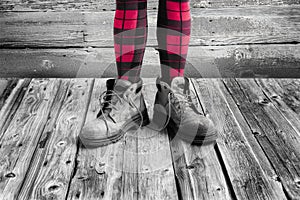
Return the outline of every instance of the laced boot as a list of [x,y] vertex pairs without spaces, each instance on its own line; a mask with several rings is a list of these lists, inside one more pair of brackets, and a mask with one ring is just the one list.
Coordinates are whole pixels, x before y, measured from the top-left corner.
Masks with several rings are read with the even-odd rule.
[[162,81],[158,78],[156,82],[157,89],[158,89],[155,100],[153,120],[149,126],[153,129],[160,130],[167,128],[169,134],[172,138],[176,137],[181,139],[189,143],[198,145],[205,144],[210,144],[215,142],[217,138],[217,130],[213,122],[198,111],[197,106],[198,102],[195,94],[189,89],[190,85],[189,80],[184,77],[175,77],[172,81],[170,86],[166,83]]
[[147,111],[141,89],[142,89],[142,78],[136,83],[132,83],[128,81],[120,79],[110,79],[106,81],[107,90],[100,95],[100,110],[95,119],[86,123],[81,132],[79,137],[83,145],[87,148],[94,148],[110,144],[116,142],[121,139],[126,132],[130,130],[136,130],[141,127],[147,125],[149,122]]

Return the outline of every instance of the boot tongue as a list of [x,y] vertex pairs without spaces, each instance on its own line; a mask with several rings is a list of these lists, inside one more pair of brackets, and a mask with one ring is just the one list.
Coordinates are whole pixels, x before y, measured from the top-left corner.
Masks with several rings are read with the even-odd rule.
[[189,85],[189,84],[187,80],[183,77],[176,77],[172,80],[171,85],[172,90],[182,94],[186,93],[187,89],[188,91]]
[[114,87],[114,91],[121,96],[122,96],[122,95],[132,84],[131,82],[126,80],[125,80],[120,79],[116,80]]

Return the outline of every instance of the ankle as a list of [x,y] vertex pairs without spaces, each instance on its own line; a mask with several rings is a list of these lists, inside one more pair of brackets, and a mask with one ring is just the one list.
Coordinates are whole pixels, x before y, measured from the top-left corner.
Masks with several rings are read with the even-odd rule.
[[128,81],[132,83],[137,83],[142,79],[140,77],[136,77],[124,76],[118,76],[118,78],[116,79],[124,80]]

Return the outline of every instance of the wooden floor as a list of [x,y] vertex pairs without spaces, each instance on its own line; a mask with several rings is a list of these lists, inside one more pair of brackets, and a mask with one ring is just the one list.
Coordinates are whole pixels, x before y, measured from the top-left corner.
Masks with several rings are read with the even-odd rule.
[[[113,19],[116,1],[106,0],[6,0],[0,2],[0,78],[0,89],[0,200],[22,199],[84,199],[109,199],[195,200],[300,200],[300,79],[265,79],[270,78],[300,78],[300,0],[191,0],[192,25],[190,46],[185,71],[185,76],[197,78],[192,80],[192,88],[198,95],[199,109],[214,121],[221,131],[216,146],[193,146],[179,140],[169,140],[167,133],[159,133],[144,127],[136,133],[127,133],[121,141],[109,146],[92,150],[83,148],[77,139],[83,125],[95,116],[99,108],[99,94],[105,90],[105,77],[111,77],[116,75],[113,41]],[[160,71],[155,33],[157,16],[158,0],[148,0],[148,11],[149,32],[142,73],[145,83],[144,92],[150,117],[152,113],[153,100],[156,89],[153,83]],[[232,79],[249,76],[254,79]],[[10,77],[24,78],[31,77],[31,79],[11,79]]]
[[[113,21],[116,5],[114,0],[12,0],[0,1],[0,77],[47,77],[60,78],[64,77],[97,78],[111,77],[116,75],[113,39]],[[243,77],[264,78],[300,78],[300,0],[190,0],[192,23],[191,37],[185,72],[188,77],[201,78],[218,78],[222,77],[231,78]],[[158,0],[148,0],[148,35],[147,46],[143,64],[142,77],[153,78],[160,75],[156,34],[156,28]]]
[[[136,133],[127,133],[121,141],[108,146],[96,149],[86,149],[78,142],[77,137],[86,121],[94,118],[99,108],[99,94],[105,90],[105,79],[0,79],[0,199],[125,199],[145,199],[244,200],[269,199],[267,200],[300,199],[300,79],[191,79],[192,83],[191,89],[198,94],[199,110],[211,118],[221,130],[216,146],[194,146],[178,140],[170,140],[165,132],[156,132],[144,127]],[[144,79],[145,83],[143,90],[150,117],[152,114],[152,107],[156,90],[153,79]]]

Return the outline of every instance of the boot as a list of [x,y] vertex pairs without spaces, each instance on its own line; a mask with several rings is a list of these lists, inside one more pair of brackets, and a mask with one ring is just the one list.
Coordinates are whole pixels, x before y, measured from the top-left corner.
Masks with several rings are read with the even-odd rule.
[[177,138],[181,139],[189,143],[194,144],[200,145],[205,144],[210,144],[215,142],[217,138],[217,130],[214,125],[212,121],[199,112],[196,106],[198,102],[196,97],[194,93],[193,94],[189,88],[190,86],[189,80],[184,77],[175,77],[172,81],[170,86],[166,83],[162,81],[158,78],[156,82],[157,89],[158,89],[155,100],[153,120],[149,126],[150,127],[157,130],[161,130],[167,127],[168,133],[172,139]]
[[100,106],[100,110],[95,119],[86,123],[81,132],[79,137],[83,145],[87,148],[94,148],[99,147],[110,144],[116,142],[121,139],[126,132],[130,130],[136,130],[141,127],[147,125],[149,122],[147,111],[141,89],[142,89],[142,78],[136,83],[132,83],[128,81],[120,79],[110,79],[106,81],[107,90],[101,95],[100,100],[101,104]]

